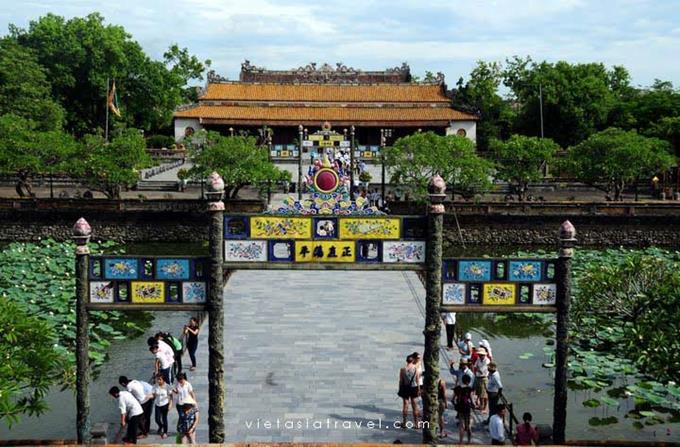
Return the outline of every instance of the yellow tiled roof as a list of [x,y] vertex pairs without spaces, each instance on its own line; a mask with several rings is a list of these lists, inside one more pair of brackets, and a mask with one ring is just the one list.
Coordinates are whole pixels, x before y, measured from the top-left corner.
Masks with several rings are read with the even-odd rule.
[[309,84],[222,83],[208,84],[207,91],[199,100],[255,101],[334,102],[434,102],[443,103],[451,101],[445,96],[441,85],[388,84],[353,85]]
[[473,115],[446,107],[287,107],[235,106],[216,106],[200,105],[191,109],[175,112],[175,118],[198,118],[220,120],[237,122],[242,121],[261,121],[271,122],[275,121],[298,122],[312,121],[317,122],[327,121],[332,122],[415,122],[461,120],[473,120],[478,119]]

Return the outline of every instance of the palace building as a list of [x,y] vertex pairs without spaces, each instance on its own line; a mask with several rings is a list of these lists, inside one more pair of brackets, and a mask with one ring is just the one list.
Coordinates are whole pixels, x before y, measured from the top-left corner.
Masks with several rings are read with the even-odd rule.
[[202,129],[215,130],[227,135],[246,131],[255,136],[264,125],[272,130],[271,141],[273,158],[296,157],[300,124],[311,133],[320,129],[323,123],[330,123],[334,131],[342,133],[354,126],[356,148],[364,159],[374,158],[379,152],[382,130],[389,129],[390,141],[381,143],[389,144],[398,138],[419,131],[434,131],[440,134],[459,134],[475,140],[477,116],[457,109],[451,99],[447,97],[444,77],[440,72],[434,79],[424,82],[413,82],[409,66],[405,63],[400,66],[382,71],[363,71],[338,64],[334,67],[327,64],[317,67],[315,63],[287,71],[267,70],[246,61],[242,64],[239,81],[228,81],[211,71],[208,75],[207,84],[200,94],[197,104],[182,107],[174,113],[175,138],[179,141],[186,135]]

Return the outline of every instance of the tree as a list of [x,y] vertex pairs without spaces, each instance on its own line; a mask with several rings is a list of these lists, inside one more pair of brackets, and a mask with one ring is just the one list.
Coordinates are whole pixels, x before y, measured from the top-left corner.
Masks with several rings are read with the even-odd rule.
[[171,47],[164,61],[154,61],[146,55],[140,46],[123,27],[104,23],[104,18],[96,12],[84,17],[77,17],[67,20],[51,13],[31,22],[26,30],[10,25],[10,38],[20,45],[33,51],[46,72],[50,81],[53,95],[66,111],[66,128],[78,135],[83,135],[104,127],[106,110],[107,80],[115,78],[122,117],[113,120],[129,127],[137,127],[149,131],[165,127],[170,124],[175,107],[183,102],[186,82],[200,74],[201,66],[183,49]]
[[520,201],[525,200],[529,183],[543,179],[542,166],[546,163],[551,163],[559,147],[555,142],[548,138],[529,137],[521,135],[513,135],[508,141],[491,140],[491,148],[497,158],[497,177],[504,180],[513,185]]
[[147,166],[152,162],[145,150],[145,141],[138,129],[125,129],[114,136],[111,142],[107,143],[101,135],[86,135],[81,143],[79,162],[75,164],[72,171],[88,188],[104,193],[108,199],[119,199],[122,188],[134,186],[139,178],[139,169]]
[[61,129],[64,117],[64,112],[60,105],[51,98],[51,86],[42,67],[37,61],[36,56],[32,50],[22,47],[12,40],[3,37],[0,41],[0,116],[9,113],[34,121],[36,129],[45,131]]
[[451,192],[454,198],[456,193],[468,196],[489,188],[492,163],[476,155],[474,143],[465,137],[455,136],[441,136],[431,132],[420,132],[398,139],[393,146],[384,148],[385,163],[393,173],[392,182],[410,186],[417,198],[425,198],[427,194],[427,184],[433,175],[438,174],[447,182],[447,191]]
[[218,172],[223,178],[225,185],[225,194],[227,198],[236,198],[240,190],[248,184],[257,185],[270,181],[277,182],[286,178],[284,173],[269,160],[267,147],[258,145],[255,138],[250,136],[237,136],[225,137],[216,132],[208,132],[202,131],[188,144],[194,166],[190,170],[190,176],[195,179],[205,179],[211,172]]
[[73,137],[58,130],[43,131],[37,130],[34,122],[13,114],[0,115],[0,172],[12,174],[17,176],[16,192],[20,197],[33,196],[31,181],[37,175],[66,171],[69,163],[73,160],[77,153],[78,145]]
[[628,73],[623,67],[615,67],[609,71],[602,63],[572,64],[562,61],[553,64],[546,62],[537,63],[529,58],[514,57],[506,62],[506,67],[503,74],[504,84],[511,89],[518,108],[517,120],[515,124],[515,132],[526,135],[540,136],[540,115],[539,92],[542,92],[544,126],[545,136],[551,138],[562,147],[577,144],[592,134],[607,127],[610,114],[628,87]]
[[626,131],[615,128],[610,128],[593,135],[583,142],[569,149],[563,163],[566,170],[570,172],[581,181],[601,189],[608,194],[613,192],[615,200],[619,200],[626,185],[641,179],[650,178],[656,173],[667,170],[676,163],[675,157],[669,153],[669,143],[656,138],[643,137],[634,131]]
[[9,426],[18,421],[21,414],[40,415],[48,408],[44,399],[55,378],[63,367],[63,356],[52,347],[56,341],[53,328],[47,321],[27,314],[23,307],[2,295],[0,299],[0,355],[1,360],[0,365],[0,420],[4,420]]
[[[203,80],[203,73],[211,64],[211,60],[206,60],[202,62],[195,56],[190,54],[187,48],[180,48],[176,43],[171,45],[167,51],[163,55],[164,61],[170,72],[181,80],[184,86],[191,81],[197,80],[199,81]],[[187,87],[182,89],[182,93],[183,101],[188,103],[198,101],[197,89],[194,87]]]
[[481,117],[477,123],[476,143],[478,151],[487,151],[489,147],[489,142],[492,138],[505,139],[509,137],[515,114],[509,103],[498,94],[498,89],[502,81],[503,68],[499,62],[489,62],[479,61],[470,74],[470,79],[463,85],[463,78],[458,79],[457,88],[450,92],[456,107],[469,108]]

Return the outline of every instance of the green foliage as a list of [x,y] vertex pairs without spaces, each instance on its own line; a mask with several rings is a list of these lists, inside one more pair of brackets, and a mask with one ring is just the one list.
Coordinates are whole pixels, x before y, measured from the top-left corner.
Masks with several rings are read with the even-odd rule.
[[384,148],[385,163],[393,173],[391,182],[406,185],[411,187],[416,198],[423,199],[427,193],[427,184],[433,175],[438,174],[447,182],[447,190],[454,195],[458,193],[467,196],[483,191],[490,186],[491,163],[476,154],[474,143],[465,137],[455,136],[441,136],[431,132],[420,132],[398,139],[393,146]]
[[668,143],[656,138],[650,138],[639,135],[634,131],[625,131],[614,128],[609,128],[590,137],[585,141],[569,149],[564,161],[564,167],[581,181],[599,187],[608,193],[614,192],[614,200],[619,200],[622,192],[626,185],[639,179],[650,178],[658,172],[668,170],[677,160],[668,151]]
[[154,135],[146,137],[146,148],[152,149],[171,148],[175,143],[174,137],[167,135]]
[[519,107],[515,128],[516,132],[526,135],[540,135],[540,117],[539,90],[542,90],[545,136],[550,137],[562,147],[577,144],[595,132],[607,126],[610,114],[628,87],[628,72],[623,68],[618,66],[608,71],[602,63],[572,64],[562,61],[555,63],[542,62],[538,64],[529,58],[516,57],[507,61],[503,76],[505,85],[512,90],[513,98]]
[[64,117],[64,112],[60,105],[51,98],[51,86],[42,67],[38,62],[36,56],[32,50],[22,47],[12,40],[3,37],[0,41],[0,115],[10,113],[35,122],[36,129],[43,131],[57,130],[61,129]]
[[41,318],[29,315],[23,307],[7,298],[2,294],[0,298],[0,354],[0,378],[0,420],[4,420],[9,427],[19,420],[21,414],[38,415],[44,412],[47,408],[44,398],[52,382],[53,378],[63,367],[64,355],[53,347],[56,338],[49,324]]
[[20,196],[32,195],[31,178],[37,175],[65,171],[76,155],[78,150],[78,145],[73,137],[58,130],[43,131],[36,129],[36,124],[32,121],[13,114],[0,115],[0,172],[14,174],[18,176],[17,192]]
[[463,85],[463,78],[458,79],[457,88],[453,91],[455,106],[466,106],[479,114],[480,118],[477,124],[476,135],[477,147],[479,151],[488,151],[490,139],[506,139],[510,136],[510,132],[515,115],[510,104],[497,93],[501,83],[503,74],[502,65],[497,62],[478,61],[471,73],[467,82]]
[[10,26],[10,38],[23,47],[33,50],[39,63],[43,66],[51,83],[52,95],[66,111],[66,125],[69,130],[79,135],[90,133],[105,126],[107,79],[115,79],[122,116],[122,124],[147,130],[163,128],[170,124],[174,108],[187,98],[186,83],[191,79],[199,79],[204,65],[175,45],[170,47],[163,61],[155,61],[149,58],[122,26],[106,25],[101,14],[93,13],[87,16],[68,19],[52,14],[48,14],[30,23],[26,30]]
[[[5,337],[0,346],[0,350],[16,350],[18,345],[24,348],[31,346],[15,360],[35,362],[36,371],[42,378],[38,383],[41,387],[56,384],[72,387],[75,383],[75,279],[74,275],[75,247],[73,243],[59,243],[52,240],[44,240],[39,243],[12,243],[0,252],[0,307],[5,306],[4,301],[8,300],[31,318],[32,325],[27,324],[18,312],[12,318],[11,307],[3,307],[0,313],[3,329],[1,337]],[[90,317],[90,360],[96,371],[105,361],[107,349],[112,341],[141,335],[150,324],[151,315],[147,313],[91,312]],[[2,351],[3,361],[0,365],[0,369],[3,373],[3,394],[0,398],[0,412],[7,413],[8,407],[3,406],[4,390],[14,385],[9,371],[3,368],[14,368]],[[94,253],[112,249],[113,243],[96,244],[91,242],[90,247]],[[13,332],[17,337],[17,346],[4,342]],[[58,369],[53,368],[55,359],[65,359]],[[16,373],[26,374],[27,370],[17,364]],[[51,350],[43,349],[48,341]],[[8,331],[13,326],[22,330]],[[44,409],[43,403],[34,409]]]
[[508,141],[492,140],[490,146],[498,160],[497,167],[497,177],[506,181],[514,186],[520,200],[524,199],[530,182],[541,180],[543,176],[541,168],[546,163],[551,163],[559,147],[549,138],[543,139],[536,137],[529,137],[521,135],[513,135]]
[[122,188],[135,185],[139,178],[138,170],[149,165],[151,161],[145,150],[145,142],[139,131],[135,129],[127,129],[118,133],[110,143],[106,143],[102,135],[86,135],[81,146],[81,155],[73,168],[73,173],[79,177],[85,185],[94,190],[102,191],[109,199],[119,199]]
[[[176,43],[171,45],[167,51],[163,55],[165,64],[169,67],[169,72],[184,84],[186,84],[190,81],[195,80],[203,80],[202,74],[211,64],[211,60],[200,61],[197,57],[190,54],[187,48],[180,48]],[[183,102],[195,102],[198,100],[197,89],[193,87],[187,87],[182,89]]]
[[193,140],[189,147],[192,160],[194,164],[189,173],[193,179],[205,179],[211,172],[218,172],[222,177],[225,183],[225,194],[227,198],[236,198],[241,188],[249,184],[259,185],[269,181],[276,182],[286,178],[282,171],[269,160],[267,147],[258,145],[254,137],[242,136],[225,137],[216,132],[208,132],[202,131]]
[[371,181],[372,179],[371,173],[366,170],[364,171],[362,171],[359,176],[359,181],[367,183]]

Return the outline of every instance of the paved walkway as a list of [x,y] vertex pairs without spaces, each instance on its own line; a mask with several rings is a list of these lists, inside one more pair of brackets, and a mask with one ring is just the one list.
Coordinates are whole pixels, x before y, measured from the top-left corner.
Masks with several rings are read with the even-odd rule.
[[[390,443],[397,439],[405,443],[420,443],[421,431],[396,429],[394,423],[401,420],[401,401],[396,394],[398,371],[408,353],[422,350],[424,290],[413,272],[339,272],[238,271],[230,278],[225,291],[226,401],[226,442],[373,442]],[[477,426],[475,433],[478,442],[480,433],[488,443],[485,427]],[[457,430],[452,415],[447,415],[447,430]],[[201,394],[206,394],[207,384],[194,379]],[[206,343],[202,341],[200,355],[206,355]],[[208,440],[199,433],[201,442]],[[442,369],[447,367],[442,357]],[[453,442],[452,435],[446,441]]]

